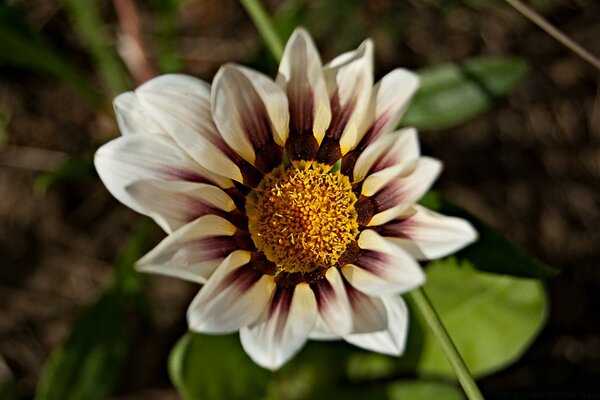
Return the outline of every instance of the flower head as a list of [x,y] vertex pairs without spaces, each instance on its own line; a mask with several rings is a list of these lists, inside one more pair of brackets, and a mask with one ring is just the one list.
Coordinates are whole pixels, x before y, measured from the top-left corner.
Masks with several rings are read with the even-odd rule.
[[473,241],[477,235],[466,221],[439,215],[415,204],[434,182],[442,167],[437,160],[421,156],[415,129],[393,131],[418,85],[418,76],[403,69],[395,70],[373,85],[373,44],[366,40],[357,50],[341,55],[323,67],[311,37],[302,29],[296,30],[287,44],[276,81],[248,68],[227,64],[220,69],[211,85],[186,75],[164,75],[116,98],[115,109],[122,136],[99,148],[94,161],[103,182],[118,201],[154,219],[169,235],[137,263],[138,270],[173,276],[204,284],[188,310],[189,329],[207,333],[227,333],[239,330],[244,349],[257,364],[277,369],[297,352],[308,339],[343,339],[357,346],[387,354],[403,353],[407,326],[407,308],[399,295],[423,284],[425,277],[417,261],[446,255]]

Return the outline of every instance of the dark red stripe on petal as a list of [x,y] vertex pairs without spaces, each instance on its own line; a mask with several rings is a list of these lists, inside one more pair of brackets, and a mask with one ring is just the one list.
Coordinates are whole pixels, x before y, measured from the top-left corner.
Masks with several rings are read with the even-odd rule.
[[372,218],[378,211],[378,207],[375,201],[372,197],[368,197],[360,194],[355,204],[355,208],[357,212],[357,221],[360,225],[365,226],[369,223]]
[[315,295],[317,302],[318,309],[321,310],[325,308],[330,304],[335,301],[336,297],[335,291],[333,287],[330,282],[326,279],[321,279],[318,283],[310,285]]
[[274,138],[266,108],[263,103],[254,103],[252,110],[244,115],[242,120],[243,128],[251,143],[255,152],[255,167],[264,173],[269,173],[282,162],[282,148],[275,143]]
[[271,275],[275,275],[277,271],[277,267],[276,264],[267,259],[262,251],[257,251],[252,254],[251,259],[249,264],[256,270],[261,273]]
[[255,251],[257,250],[255,246],[253,241],[252,241],[250,233],[244,230],[238,229],[233,236],[233,240],[238,249],[242,250],[251,251]]
[[215,236],[202,239],[191,243],[190,250],[194,252],[194,258],[201,260],[208,260],[220,258],[224,258],[232,252],[237,249],[235,242],[231,236]]
[[312,131],[298,131],[291,128],[286,145],[286,149],[291,160],[313,160],[319,148],[319,145]]
[[240,294],[248,290],[258,282],[263,275],[257,271],[247,264],[230,272],[223,280],[221,284],[222,288],[233,286]]
[[271,319],[275,314],[279,314],[277,323],[276,332],[282,332],[282,331],[287,319],[293,298],[293,295],[295,287],[277,287],[274,294],[270,307],[269,306],[268,318]]
[[185,181],[200,183],[213,183],[198,172],[189,170],[179,169],[171,167],[163,167],[156,170],[160,175],[166,179],[180,180]]
[[382,236],[401,238],[410,239],[411,237],[409,232],[411,227],[414,226],[412,222],[410,217],[402,219],[396,219],[389,222],[381,226],[373,227],[374,230]]
[[367,250],[361,250],[360,254],[354,264],[376,275],[382,275],[389,266],[391,261],[391,257],[387,254],[379,252]]
[[[290,117],[290,131],[306,133],[312,133],[314,121],[314,95],[312,90],[296,91],[291,87],[287,87],[287,92]],[[309,77],[302,77],[303,80],[307,81]]]
[[359,256],[362,250],[359,246],[357,240],[348,245],[345,251],[338,260],[338,266],[342,267],[347,264],[353,264]]
[[352,182],[354,178],[353,170],[357,160],[361,153],[361,151],[353,150],[344,155],[342,159],[341,169],[341,173],[349,177],[350,181]]
[[401,203],[405,199],[404,193],[404,189],[401,179],[395,179],[390,182],[386,185],[373,196],[372,197],[374,200],[377,207],[377,213],[384,211],[393,207]]
[[332,98],[330,103],[332,116],[331,122],[327,131],[323,142],[316,156],[316,160],[321,163],[332,165],[340,159],[342,155],[341,149],[339,143],[342,135],[346,127],[355,108],[355,101],[352,100],[342,108],[339,102],[339,96],[337,91]]

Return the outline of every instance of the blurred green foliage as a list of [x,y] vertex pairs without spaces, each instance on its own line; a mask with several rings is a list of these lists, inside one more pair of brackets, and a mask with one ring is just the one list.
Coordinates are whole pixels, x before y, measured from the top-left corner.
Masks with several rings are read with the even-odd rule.
[[427,68],[419,72],[421,83],[418,91],[414,97],[408,110],[402,119],[402,126],[413,126],[420,130],[445,129],[455,127],[490,109],[495,101],[502,98],[517,86],[528,72],[528,66],[524,60],[516,58],[472,58],[458,65],[454,64],[449,64]]

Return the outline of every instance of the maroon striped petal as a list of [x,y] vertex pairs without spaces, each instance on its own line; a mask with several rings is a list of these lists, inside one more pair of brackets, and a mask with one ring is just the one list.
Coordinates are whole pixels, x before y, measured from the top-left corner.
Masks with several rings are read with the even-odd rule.
[[273,276],[263,274],[252,267],[250,253],[242,251],[236,251],[226,258],[196,296],[188,310],[187,316],[190,329],[198,332],[209,333],[230,333],[255,322],[268,306],[276,286]]

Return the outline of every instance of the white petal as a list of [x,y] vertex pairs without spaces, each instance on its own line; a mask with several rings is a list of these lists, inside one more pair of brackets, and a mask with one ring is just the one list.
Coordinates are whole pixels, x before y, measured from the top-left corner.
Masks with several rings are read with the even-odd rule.
[[373,116],[368,112],[371,100],[371,94],[373,87],[373,43],[367,39],[355,52],[340,56],[324,67],[324,73],[332,104],[332,121],[327,133],[328,136],[339,142],[342,154],[346,154],[359,142],[365,132],[363,130],[365,125]]
[[225,142],[244,159],[254,165],[261,166],[261,158],[272,154],[263,154],[266,150],[268,153],[275,144],[283,146],[287,138],[289,119],[288,104],[286,96],[277,84],[268,77],[244,67],[232,65],[226,65],[220,69],[214,79],[211,96],[212,113],[216,124]]
[[123,135],[138,133],[153,134],[166,134],[163,128],[158,125],[143,109],[138,100],[134,92],[126,92],[116,97],[113,102],[114,109],[118,125],[120,130]]
[[364,179],[368,174],[372,174],[390,168],[394,168],[392,173],[396,176],[401,175],[410,166],[415,166],[420,154],[417,132],[413,127],[395,132],[390,133],[381,136],[367,147],[360,155],[357,160],[353,170],[354,182],[359,182]]
[[153,79],[140,86],[135,92],[139,102],[147,114],[152,116],[155,120],[195,161],[214,172],[242,182],[242,176],[238,167],[231,158],[232,153],[220,136],[212,119],[210,101],[210,86],[205,82],[190,76],[178,74],[168,74]]
[[317,50],[309,34],[304,29],[300,28],[294,31],[287,43],[279,69],[277,81],[287,94],[290,110],[290,127],[293,132],[303,133],[311,132],[320,144],[331,119],[331,113],[328,94],[324,79],[321,61]]
[[145,210],[127,193],[126,188],[134,182],[142,180],[174,180],[209,183],[214,182],[222,187],[227,187],[232,184],[230,180],[219,177],[203,168],[189,158],[185,152],[179,148],[169,136],[161,135],[126,135],[113,140],[99,148],[95,155],[94,163],[97,171],[106,187],[119,201],[142,214]]
[[201,216],[208,214],[225,214],[218,211],[228,212],[235,210],[235,205],[232,199],[222,190],[214,185],[200,183],[180,181],[143,180],[132,183],[125,189],[143,210],[143,214],[150,216],[169,233],[194,220]]
[[352,310],[352,316],[353,326],[352,333],[368,333],[382,331],[387,327],[387,316],[384,304],[380,298],[368,295],[354,288],[350,283],[346,282],[345,286]]
[[350,305],[343,280],[337,268],[329,268],[325,274],[325,278],[313,286],[317,302],[319,313],[318,319],[322,321],[322,326],[333,335],[339,337],[348,334],[352,329],[352,313]]
[[426,157],[421,157],[418,161],[414,170],[408,175],[392,179],[387,174],[385,169],[368,177],[364,181],[362,193],[366,195],[369,193],[376,203],[378,212],[372,218],[367,225],[374,226],[383,224],[389,221],[413,204],[417,202],[429,189],[439,174],[442,168],[441,163],[437,160]]
[[366,230],[361,233],[358,243],[363,250],[353,263],[345,265],[342,269],[343,275],[353,287],[365,293],[375,296],[385,294],[400,294],[411,290],[425,283],[425,275],[418,263],[401,248],[387,241],[374,231]]
[[276,292],[269,309],[264,317],[264,321],[253,326],[245,327],[240,330],[241,343],[247,353],[257,364],[273,370],[280,367],[300,350],[307,340],[309,334],[315,323],[317,315],[317,307],[314,293],[306,283],[300,283],[295,287],[294,291],[282,289]]
[[408,330],[408,311],[405,303],[401,297],[397,296],[383,296],[382,300],[385,305],[387,313],[388,325],[387,329],[381,332],[360,334],[353,334],[343,337],[347,342],[370,351],[396,356],[398,356],[404,353]]
[[237,331],[242,327],[253,323],[260,317],[269,303],[276,285],[273,276],[261,274],[250,265],[250,253],[242,251],[236,251],[227,257],[203,287],[193,301],[188,310],[187,316],[189,328],[194,331],[206,333],[229,333]]
[[408,107],[410,100],[418,88],[419,84],[419,79],[418,75],[403,69],[396,69],[384,76],[375,86],[373,90],[373,98],[375,109],[375,118],[362,144],[367,145],[378,138],[379,136],[395,129],[401,117]]
[[419,260],[426,260],[439,258],[453,253],[473,242],[477,239],[477,233],[468,221],[459,218],[445,216],[427,209],[419,205],[415,205],[409,211],[378,228],[378,232],[388,240],[401,247],[413,257]]
[[143,272],[151,272],[175,277],[200,283],[204,283],[224,259],[231,253],[239,248],[233,236],[237,232],[237,228],[224,218],[214,215],[206,215],[180,228],[166,238],[137,262],[136,269]]

